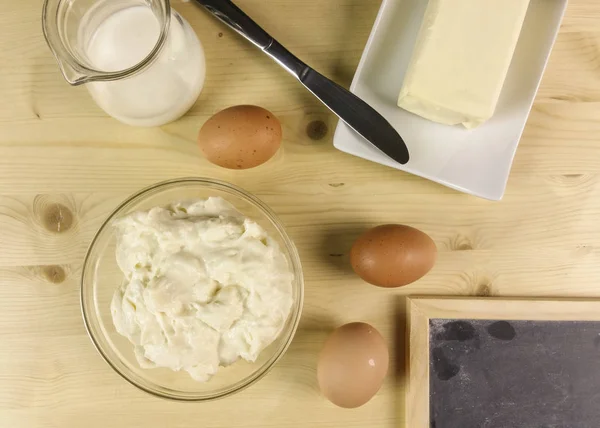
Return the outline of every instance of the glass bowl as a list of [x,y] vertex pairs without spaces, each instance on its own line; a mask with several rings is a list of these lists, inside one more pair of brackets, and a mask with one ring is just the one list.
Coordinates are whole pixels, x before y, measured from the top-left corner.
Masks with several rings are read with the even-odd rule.
[[[84,322],[90,337],[99,352],[109,365],[122,377],[142,390],[160,397],[185,401],[204,401],[225,397],[246,388],[265,375],[284,354],[292,340],[299,322],[303,300],[303,277],[300,260],[296,248],[286,233],[281,223],[270,209],[255,197],[231,184],[211,179],[187,178],[160,183],[145,189],[126,200],[108,217],[95,236],[86,255],[82,272],[81,301]],[[133,351],[133,346],[127,339],[116,332],[111,316],[110,303],[114,292],[123,283],[124,277],[117,265],[115,254],[116,237],[112,225],[113,221],[134,211],[147,210],[156,206],[163,206],[175,201],[206,198],[217,195],[231,203],[243,214],[257,222],[278,242],[294,274],[292,286],[294,300],[290,314],[278,338],[262,352],[254,363],[240,360],[228,367],[222,367],[212,379],[204,383],[194,381],[186,371],[177,372],[162,368],[144,369],[139,366]]]

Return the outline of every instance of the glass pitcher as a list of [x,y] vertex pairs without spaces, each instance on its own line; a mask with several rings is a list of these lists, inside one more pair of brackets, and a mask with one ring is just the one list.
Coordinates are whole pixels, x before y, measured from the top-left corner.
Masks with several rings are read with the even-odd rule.
[[205,77],[205,60],[203,48],[192,28],[178,13],[171,9],[169,0],[45,0],[42,19],[43,31],[48,44],[54,55],[66,80],[72,85],[85,84],[96,103],[109,115],[127,124],[138,126],[158,126],[180,118],[194,104],[202,89]]

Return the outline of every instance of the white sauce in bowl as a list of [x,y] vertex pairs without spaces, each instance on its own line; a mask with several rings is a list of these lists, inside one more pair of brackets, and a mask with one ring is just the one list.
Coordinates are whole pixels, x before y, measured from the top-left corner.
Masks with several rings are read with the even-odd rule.
[[134,345],[137,359],[143,368],[161,367],[186,371],[197,381],[206,381],[217,372],[220,366],[227,366],[241,358],[254,362],[262,350],[272,343],[282,330],[291,310],[293,273],[277,243],[253,220],[246,218],[221,197],[204,200],[175,203],[165,207],[157,207],[145,212],[136,212],[116,221],[117,235],[116,261],[126,277],[125,283],[115,292],[111,305],[111,311],[115,328]]

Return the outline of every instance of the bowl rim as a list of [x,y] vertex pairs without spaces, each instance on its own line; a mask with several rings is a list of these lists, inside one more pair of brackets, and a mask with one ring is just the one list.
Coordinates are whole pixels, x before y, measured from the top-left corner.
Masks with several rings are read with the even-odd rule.
[[[83,262],[80,283],[80,308],[87,334],[95,348],[107,364],[120,376],[132,385],[147,393],[160,398],[183,402],[205,402],[224,398],[244,390],[266,376],[285,354],[289,348],[297,331],[303,310],[304,296],[304,278],[301,261],[296,246],[287,233],[281,221],[271,208],[254,195],[235,185],[221,180],[205,177],[186,177],[162,181],[146,187],[129,196],[112,211],[97,230],[86,252]],[[86,270],[93,268],[89,265],[92,252],[102,232],[109,227],[110,223],[127,206],[141,199],[150,192],[162,189],[166,189],[184,184],[191,184],[208,185],[218,189],[224,190],[256,206],[267,216],[283,239],[286,244],[296,278],[298,289],[298,297],[295,303],[297,310],[292,307],[290,316],[294,316],[290,333],[285,343],[277,355],[270,361],[251,374],[243,384],[235,387],[226,388],[221,393],[199,397],[180,395],[172,395],[148,388],[129,377],[126,373],[117,367],[105,353],[92,332],[88,315],[89,309],[86,304],[84,294]]]

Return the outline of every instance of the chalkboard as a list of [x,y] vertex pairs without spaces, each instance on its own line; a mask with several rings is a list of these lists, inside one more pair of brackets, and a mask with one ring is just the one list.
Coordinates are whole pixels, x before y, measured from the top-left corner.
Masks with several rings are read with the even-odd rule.
[[429,400],[431,428],[600,428],[600,323],[572,321],[502,321],[429,319]]

